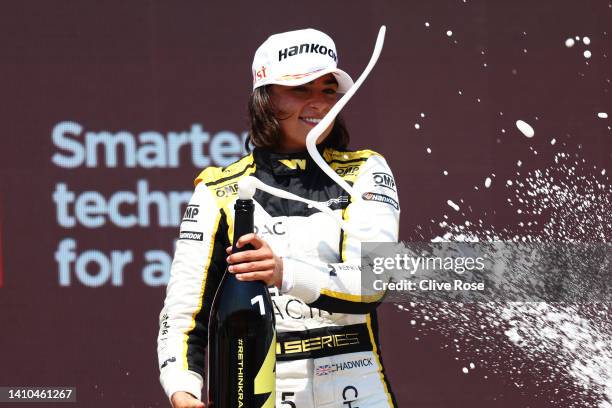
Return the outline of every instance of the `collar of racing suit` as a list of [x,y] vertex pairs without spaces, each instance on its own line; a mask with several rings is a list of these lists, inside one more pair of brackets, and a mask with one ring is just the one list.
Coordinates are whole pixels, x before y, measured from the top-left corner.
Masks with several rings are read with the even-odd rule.
[[[319,168],[307,151],[295,153],[280,153],[255,147],[252,154],[256,169],[253,175],[266,184],[318,202],[329,202],[328,206],[333,210],[345,208],[348,204],[348,197],[341,187]],[[254,198],[265,210],[271,217],[286,216],[307,216],[320,211],[298,201],[282,199],[259,190],[255,194]],[[325,160],[329,163],[332,158],[333,150],[317,146]]]

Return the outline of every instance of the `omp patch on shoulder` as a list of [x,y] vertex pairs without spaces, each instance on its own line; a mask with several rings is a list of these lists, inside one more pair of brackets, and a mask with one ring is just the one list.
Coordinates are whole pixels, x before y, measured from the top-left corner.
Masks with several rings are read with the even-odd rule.
[[381,187],[386,188],[396,193],[396,187],[394,179],[390,174],[383,172],[373,172],[373,180],[376,187]]
[[368,158],[374,155],[378,155],[378,153],[368,150],[362,150],[353,152],[345,151],[338,151],[331,149],[326,149],[324,153],[325,159],[335,172],[348,182],[354,182],[361,169],[362,165],[368,160]]
[[199,212],[199,205],[189,204],[191,205],[188,205],[183,216],[182,221],[183,222],[197,222],[197,216]]
[[192,231],[181,231],[179,237],[179,239],[190,240],[199,241],[203,241],[203,234],[202,232]]
[[394,199],[386,195],[377,193],[369,192],[365,192],[367,193],[363,193],[362,198],[363,199],[367,201],[372,201],[381,202],[390,205],[396,209],[397,210],[399,210],[399,206],[398,202]]

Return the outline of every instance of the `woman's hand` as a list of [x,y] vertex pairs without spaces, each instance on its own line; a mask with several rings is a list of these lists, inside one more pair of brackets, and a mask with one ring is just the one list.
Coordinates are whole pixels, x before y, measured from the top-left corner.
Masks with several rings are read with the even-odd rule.
[[227,247],[226,252],[230,255],[226,258],[229,265],[229,272],[236,274],[237,279],[245,281],[260,280],[264,282],[268,285],[273,285],[280,289],[282,285],[283,271],[283,263],[282,258],[276,256],[268,244],[254,233],[250,233],[239,238],[236,244],[237,248],[240,248],[247,244],[251,244],[255,249],[235,253],[231,253],[232,247]]
[[205,404],[196,398],[192,394],[182,391],[178,391],[172,394],[171,401],[173,408],[205,408]]

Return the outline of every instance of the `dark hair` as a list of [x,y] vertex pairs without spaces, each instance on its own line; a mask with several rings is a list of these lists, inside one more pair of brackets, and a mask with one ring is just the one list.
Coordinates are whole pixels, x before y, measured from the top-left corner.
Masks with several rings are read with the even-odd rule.
[[[249,141],[255,147],[277,150],[281,143],[282,134],[277,116],[280,112],[278,112],[271,101],[269,91],[270,85],[255,88],[250,97],[248,107],[249,135],[245,142],[246,151],[250,151]],[[342,117],[338,115],[335,120],[334,124],[330,133],[326,138],[319,146],[343,150],[347,148],[350,140],[349,133]]]

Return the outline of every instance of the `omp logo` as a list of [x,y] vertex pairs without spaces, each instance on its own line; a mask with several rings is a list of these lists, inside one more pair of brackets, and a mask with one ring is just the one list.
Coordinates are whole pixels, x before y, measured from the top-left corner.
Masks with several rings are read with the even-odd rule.
[[202,241],[203,239],[203,233],[199,232],[191,231],[181,231],[180,234],[179,239],[191,240],[198,241]]
[[362,359],[345,361],[331,364],[327,364],[320,366],[316,367],[315,374],[318,376],[328,375],[329,374],[340,371],[346,371],[351,370],[355,368],[368,367],[373,365],[372,359],[371,357],[367,357]]
[[307,53],[317,53],[330,56],[334,61],[337,61],[337,56],[334,49],[323,45],[309,43],[311,44],[302,44],[298,46],[294,46],[280,50],[278,52],[278,61],[282,61],[284,59],[298,54]]
[[295,170],[299,168],[301,170],[305,170],[306,168],[306,160],[304,159],[284,159],[278,161],[280,162],[289,168],[293,170]]
[[214,189],[215,193],[216,196],[220,198],[228,196],[237,194],[238,190],[238,183],[236,182],[231,184],[230,184]]
[[188,205],[182,219],[183,222],[194,222],[198,221],[196,219],[199,212],[199,205],[189,204],[191,205]]
[[390,197],[382,194],[375,193],[369,192],[365,192],[367,193],[363,193],[362,198],[367,201],[375,201],[380,202],[391,205],[393,207],[398,210],[399,210],[399,205],[397,201]]
[[376,185],[374,186],[387,188],[395,192],[395,182],[392,176],[389,174],[382,172],[376,172],[374,173],[373,174],[373,179],[375,184]]
[[338,175],[342,176],[346,176],[355,174],[358,170],[360,166],[353,165],[349,165],[351,166],[340,167],[335,170]]

